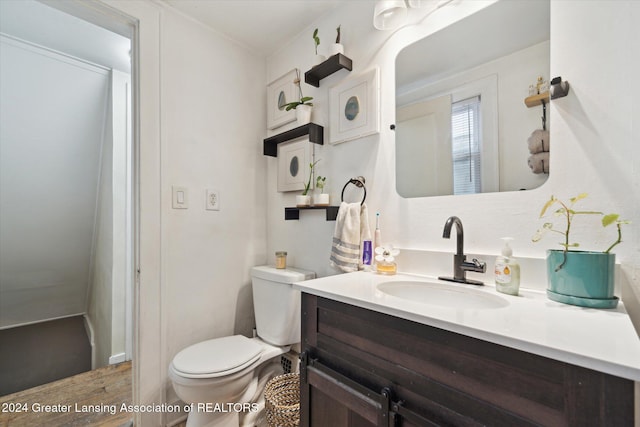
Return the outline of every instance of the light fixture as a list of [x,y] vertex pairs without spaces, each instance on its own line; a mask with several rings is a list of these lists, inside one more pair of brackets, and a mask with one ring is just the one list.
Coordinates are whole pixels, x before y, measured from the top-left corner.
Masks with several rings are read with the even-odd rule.
[[436,10],[452,2],[454,0],[378,0],[375,5],[374,14],[374,27],[379,30],[395,30],[406,24],[408,15],[408,9],[428,8],[428,12],[422,19],[420,23]]
[[404,0],[378,0],[375,5],[374,14],[374,27],[379,30],[390,30],[398,28],[406,22],[407,12],[407,7]]

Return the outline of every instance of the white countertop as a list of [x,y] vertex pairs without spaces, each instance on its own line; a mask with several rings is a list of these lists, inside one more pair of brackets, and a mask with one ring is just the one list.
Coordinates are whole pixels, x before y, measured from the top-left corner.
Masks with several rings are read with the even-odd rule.
[[[355,272],[295,283],[294,288],[303,292],[338,301],[513,348],[640,382],[640,340],[621,302],[616,309],[592,309],[563,304],[548,300],[544,292],[521,289],[520,296],[511,296],[497,292],[492,284],[479,287],[440,281],[431,277],[405,274],[386,276],[370,272]],[[507,302],[504,307],[481,309],[461,309],[428,304],[399,298],[380,292],[376,286],[382,282],[395,281],[423,281],[437,282],[461,290],[469,289],[473,292],[485,293],[504,298]],[[466,296],[461,291],[460,298]]]

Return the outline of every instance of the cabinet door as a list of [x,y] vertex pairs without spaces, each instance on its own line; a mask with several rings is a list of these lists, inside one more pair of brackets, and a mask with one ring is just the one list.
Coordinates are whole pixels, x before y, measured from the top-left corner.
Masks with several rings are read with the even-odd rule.
[[376,393],[340,374],[325,367],[319,363],[315,363],[314,366],[302,366],[301,373],[301,426],[312,427],[342,426],[349,427],[366,427],[385,426],[389,424],[388,400],[383,395]]

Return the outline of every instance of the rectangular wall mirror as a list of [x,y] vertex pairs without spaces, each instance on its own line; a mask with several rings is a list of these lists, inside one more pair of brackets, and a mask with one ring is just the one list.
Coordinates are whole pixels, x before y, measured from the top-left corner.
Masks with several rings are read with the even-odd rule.
[[[517,2],[501,0],[403,49],[396,58],[396,188],[399,195],[405,198],[536,189],[548,179],[548,173],[534,173],[529,164],[530,152],[527,141],[534,131],[542,128],[543,106],[528,108],[524,103],[531,85],[535,87],[539,76],[549,81],[550,9],[549,0]],[[551,126],[547,116],[546,129]]]

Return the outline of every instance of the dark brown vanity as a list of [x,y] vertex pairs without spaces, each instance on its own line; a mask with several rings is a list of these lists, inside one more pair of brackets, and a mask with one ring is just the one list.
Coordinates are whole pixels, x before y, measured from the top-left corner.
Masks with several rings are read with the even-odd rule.
[[608,426],[634,426],[634,381],[592,370],[419,323],[314,295],[302,293],[301,426],[326,427],[357,426]]

